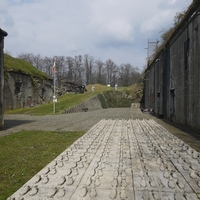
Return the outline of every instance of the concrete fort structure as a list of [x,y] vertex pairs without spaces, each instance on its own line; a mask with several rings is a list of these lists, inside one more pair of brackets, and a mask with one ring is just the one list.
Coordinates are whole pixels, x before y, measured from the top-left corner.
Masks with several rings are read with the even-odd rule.
[[156,115],[161,116],[172,121],[174,123],[193,130],[199,133],[200,131],[200,77],[200,25],[200,1],[193,0],[193,2],[186,12],[184,17],[172,34],[169,39],[155,57],[153,61],[149,64],[145,73],[145,79],[144,77],[145,86],[144,90],[145,108],[152,110]]
[[3,65],[4,67],[3,63],[4,63],[3,61],[4,55],[3,51],[4,47],[4,37],[8,36],[7,35],[7,32],[6,32],[0,28],[0,130],[3,129],[3,123],[4,125],[3,116],[3,96],[4,80],[4,72]]
[[52,87],[52,80],[51,78],[47,79],[41,79],[36,77],[32,77],[28,74],[24,72],[14,71],[8,71],[7,69],[7,76],[5,80],[4,89],[4,110],[9,110],[27,107],[31,107],[35,106],[52,101],[53,92]]

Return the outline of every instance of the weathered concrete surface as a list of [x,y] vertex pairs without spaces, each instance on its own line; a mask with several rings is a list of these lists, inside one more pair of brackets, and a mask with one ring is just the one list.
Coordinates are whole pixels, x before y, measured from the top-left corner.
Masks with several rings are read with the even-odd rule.
[[125,120],[116,120],[106,119],[100,121],[89,130],[84,136],[79,139],[37,174],[8,199],[26,199],[37,200],[42,199],[89,200],[94,199],[98,200],[107,199],[113,199],[120,200],[124,199],[137,200],[145,199],[192,200],[200,199],[200,154],[195,150],[161,126],[154,119],[146,120],[139,120],[135,119]]
[[101,102],[100,102],[98,97],[96,96],[93,97],[73,107],[66,109],[62,111],[63,114],[68,113],[84,112],[90,111],[92,110],[96,110],[103,109],[101,105]]
[[7,78],[5,79],[4,92],[4,110],[10,110],[18,108],[29,107],[39,105],[45,102],[47,103],[52,101],[53,92],[52,85],[52,79],[40,80],[40,79],[36,77],[32,77],[28,74],[22,72],[8,71],[7,72]]
[[199,77],[200,71],[200,34],[199,30],[200,24],[199,16],[200,4],[200,0],[194,0],[191,5],[185,13],[184,18],[182,18],[177,26],[174,26],[175,29],[170,36],[163,47],[156,55],[149,64],[145,72],[144,83],[144,97],[145,103],[144,107],[149,109],[153,108],[154,113],[161,116],[172,121],[178,125],[192,129],[200,134],[200,105],[199,101],[200,93],[200,81]]

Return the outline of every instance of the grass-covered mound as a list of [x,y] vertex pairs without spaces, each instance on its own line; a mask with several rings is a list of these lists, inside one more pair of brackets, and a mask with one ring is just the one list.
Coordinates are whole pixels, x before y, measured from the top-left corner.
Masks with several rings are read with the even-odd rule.
[[[62,113],[62,111],[81,103],[88,99],[89,99],[97,95],[100,101],[103,108],[129,107],[130,107],[132,102],[136,103],[138,102],[140,98],[141,88],[140,86],[135,86],[135,85],[128,87],[118,87],[118,89],[116,92],[114,87],[108,87],[104,85],[95,84],[93,85],[89,85],[85,88],[87,88],[87,92],[79,94],[69,93],[70,94],[65,94],[59,97],[58,96],[58,100],[56,104],[56,114],[58,114]],[[40,115],[44,115],[53,114],[53,102],[49,103],[30,108],[22,108],[14,110],[7,111],[7,114],[23,114]],[[92,90],[92,86],[94,86],[94,93]]]
[[48,75],[40,71],[33,66],[29,63],[23,60],[17,58],[13,58],[13,57],[7,54],[4,54],[4,64],[5,76],[8,71],[12,71],[22,73],[28,74],[32,77],[36,77],[42,80],[42,79],[46,79],[51,78]]

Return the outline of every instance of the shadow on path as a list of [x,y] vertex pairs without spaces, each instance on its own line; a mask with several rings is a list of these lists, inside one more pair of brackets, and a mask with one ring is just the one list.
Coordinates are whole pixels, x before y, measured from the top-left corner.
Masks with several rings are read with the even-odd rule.
[[16,127],[17,126],[18,126],[29,123],[34,122],[31,120],[24,120],[10,119],[5,119],[4,122],[4,130],[5,130]]

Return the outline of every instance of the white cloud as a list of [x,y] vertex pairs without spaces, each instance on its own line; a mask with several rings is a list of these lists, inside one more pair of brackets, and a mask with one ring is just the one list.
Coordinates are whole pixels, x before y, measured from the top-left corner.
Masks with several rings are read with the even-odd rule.
[[[108,21],[108,20],[101,23],[97,23],[94,27],[93,33],[100,39],[97,42],[103,43],[111,41],[115,41],[117,43],[124,43],[122,42],[128,43],[126,42],[132,43],[133,41],[133,26],[127,21],[119,19],[116,19]],[[96,31],[97,30],[99,31]]]
[[45,56],[51,56],[58,55],[71,56],[88,54],[96,58],[100,58],[104,61],[110,58],[118,64],[125,63],[129,63],[135,66],[142,67],[146,57],[146,51],[145,49],[148,38],[159,39],[160,31],[169,27],[173,22],[173,17],[177,11],[181,11],[186,8],[190,4],[192,0],[154,0],[145,2],[137,0],[71,0],[0,0],[0,27],[7,31],[9,35],[5,40],[5,49],[10,52],[15,56],[23,52],[38,54]]
[[[155,31],[159,31],[163,29],[169,28],[170,27],[168,26],[173,24],[173,16],[170,10],[165,10],[167,11],[162,11],[155,14],[150,18],[145,21],[141,24],[141,33],[145,34],[146,35],[151,35],[151,31],[153,34]],[[170,17],[170,21],[169,19]]]

